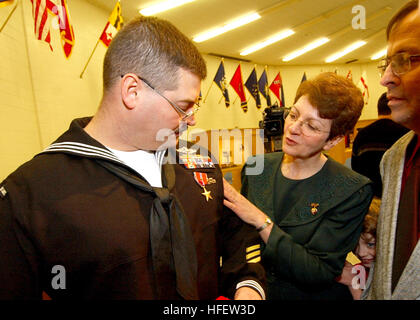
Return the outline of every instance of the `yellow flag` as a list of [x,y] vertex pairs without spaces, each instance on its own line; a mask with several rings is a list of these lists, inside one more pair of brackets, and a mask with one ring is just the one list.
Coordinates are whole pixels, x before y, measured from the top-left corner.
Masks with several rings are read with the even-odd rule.
[[115,6],[102,33],[100,37],[100,40],[108,47],[111,41],[118,31],[122,28],[123,22],[121,6],[120,2],[118,1]]
[[13,3],[15,1],[13,0],[0,0],[0,7],[4,7]]

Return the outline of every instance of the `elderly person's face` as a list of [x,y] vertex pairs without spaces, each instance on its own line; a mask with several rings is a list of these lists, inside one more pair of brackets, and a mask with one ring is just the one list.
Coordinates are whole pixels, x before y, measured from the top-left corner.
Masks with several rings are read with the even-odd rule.
[[[400,75],[396,75],[389,64],[381,80],[381,84],[388,88],[387,96],[389,100],[388,104],[392,112],[391,116],[393,120],[407,127],[415,130],[419,128],[420,118],[420,57],[410,57],[411,69],[405,73]],[[415,10],[408,15],[395,26],[391,31],[388,43],[388,59],[399,53],[407,53],[410,55],[420,55],[420,15],[419,10]]]
[[309,101],[306,95],[300,97],[300,98],[291,109],[289,114],[285,119],[283,141],[282,147],[284,152],[285,153],[296,158],[308,158],[317,155],[324,150],[328,150],[334,146],[338,141],[335,139],[327,141],[332,123],[332,119],[324,119],[319,116],[318,111]]

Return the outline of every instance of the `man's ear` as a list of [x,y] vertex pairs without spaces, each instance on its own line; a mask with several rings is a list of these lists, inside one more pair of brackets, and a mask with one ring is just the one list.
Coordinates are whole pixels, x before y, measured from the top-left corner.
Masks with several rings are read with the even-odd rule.
[[122,77],[121,82],[121,98],[123,102],[125,107],[128,109],[134,109],[137,105],[138,100],[141,88],[142,88],[142,84],[140,80],[135,76],[132,74],[127,74]]
[[341,135],[328,140],[324,146],[323,149],[324,151],[328,151],[329,150],[338,144],[344,137],[345,136]]

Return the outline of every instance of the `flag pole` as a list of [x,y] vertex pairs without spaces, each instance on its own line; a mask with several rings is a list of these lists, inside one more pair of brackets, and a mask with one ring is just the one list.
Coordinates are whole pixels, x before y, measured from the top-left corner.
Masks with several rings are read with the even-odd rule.
[[205,103],[211,88],[212,88],[212,86],[214,81],[212,81],[210,86],[204,99],[203,98],[203,103]]
[[269,88],[268,73],[268,68],[266,64],[264,68],[265,69],[267,77],[267,83],[265,89],[265,91],[267,96],[266,101],[270,100],[271,103],[271,97],[268,95],[270,95],[269,90],[270,92]]
[[[249,98],[247,101],[246,99],[246,95],[245,90],[243,86],[243,78],[242,73],[242,69],[241,67],[240,72],[242,83],[243,95],[244,93],[246,103],[248,103]],[[241,65],[241,60],[239,63],[240,67]],[[242,100],[241,102],[241,108],[242,106]]]
[[12,15],[16,9],[18,4],[18,1],[16,1],[16,3],[12,10],[10,12],[8,16],[3,24],[0,28],[0,34],[8,22]]
[[99,38],[91,54],[80,75],[80,79],[82,79],[84,73],[94,53],[95,52],[98,45],[100,41],[100,40]]

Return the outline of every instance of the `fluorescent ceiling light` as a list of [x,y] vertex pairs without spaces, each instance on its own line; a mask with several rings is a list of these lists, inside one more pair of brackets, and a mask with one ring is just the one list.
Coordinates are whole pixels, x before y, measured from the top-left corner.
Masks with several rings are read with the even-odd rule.
[[166,0],[168,1],[163,1],[140,10],[138,11],[144,16],[150,16],[155,14],[158,13],[169,10],[187,3],[195,1],[196,0]]
[[368,42],[365,41],[358,41],[356,42],[345,48],[345,49],[330,56],[324,61],[328,63],[329,63],[334,61],[340,58],[357,49],[363,46]]
[[324,37],[310,43],[304,47],[289,54],[285,57],[284,56],[283,61],[287,62],[300,56],[330,41],[330,39]]
[[199,43],[207,40],[234,29],[237,28],[261,18],[261,16],[257,13],[253,13],[235,20],[221,27],[212,29],[204,32],[200,34],[193,38],[193,41]]
[[241,56],[245,56],[249,54],[259,50],[263,48],[281,40],[294,34],[295,33],[292,29],[287,29],[273,36],[266,40],[249,47],[240,53]]
[[375,60],[380,59],[380,58],[385,56],[387,54],[387,50],[386,48],[378,52],[373,55],[372,54],[371,60]]

